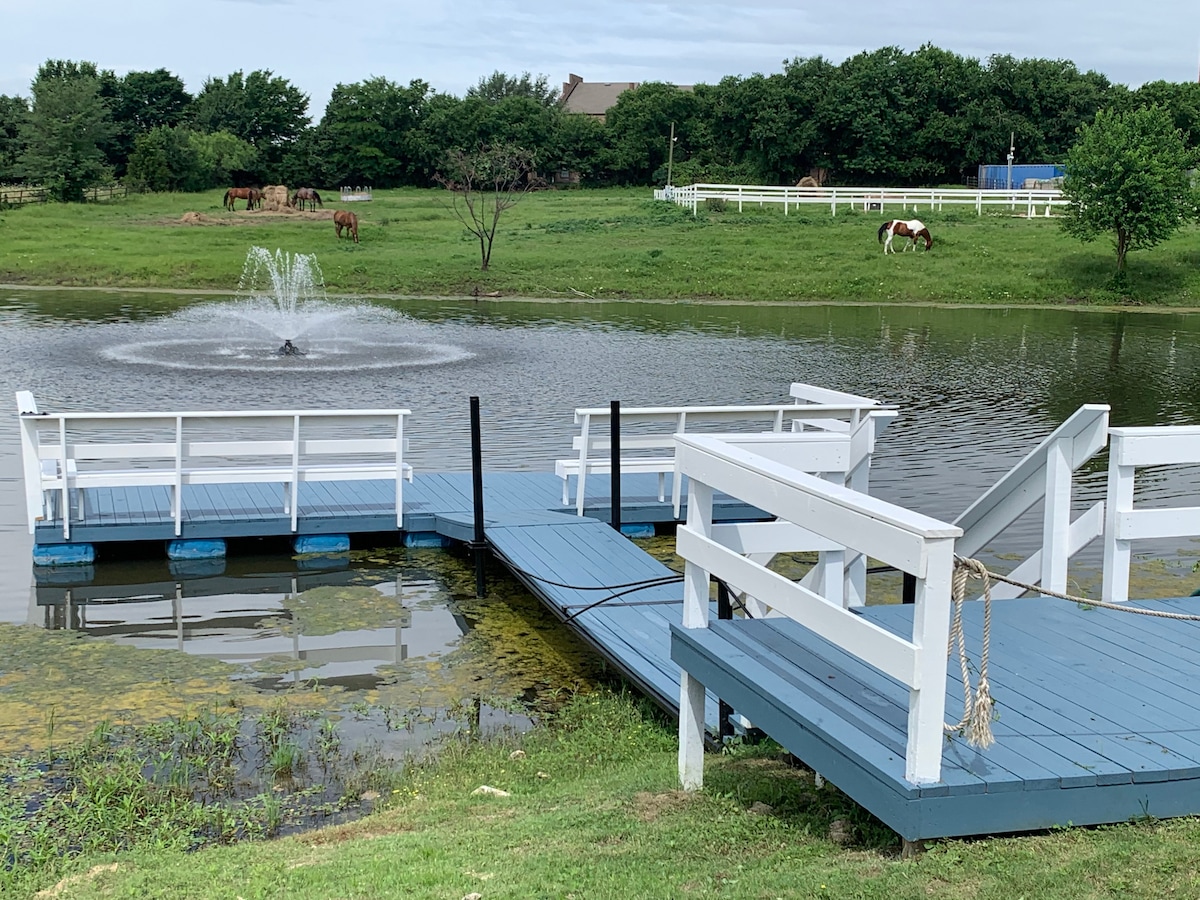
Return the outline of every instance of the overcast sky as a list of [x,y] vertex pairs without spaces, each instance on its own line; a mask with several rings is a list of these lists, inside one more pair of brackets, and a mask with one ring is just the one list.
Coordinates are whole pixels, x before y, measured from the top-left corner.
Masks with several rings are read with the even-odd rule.
[[557,87],[574,72],[587,81],[662,81],[680,84],[715,83],[725,76],[780,73],[785,59],[821,55],[836,63],[860,51],[895,45],[911,51],[928,42],[964,56],[984,58],[993,53],[1071,60],[1083,71],[1093,69],[1132,87],[1152,80],[1193,81],[1200,70],[1200,3],[1195,0],[1142,0],[1136,3],[1012,0],[1002,3],[876,0],[731,0],[690,2],[495,0],[33,0],[0,0],[0,94],[27,95],[38,66],[48,59],[88,60],[117,73],[165,68],[182,78],[191,93],[199,92],[206,78],[268,68],[310,95],[310,113],[319,118],[334,86],[378,76],[403,84],[422,78],[437,91],[459,95],[491,72],[544,74]]

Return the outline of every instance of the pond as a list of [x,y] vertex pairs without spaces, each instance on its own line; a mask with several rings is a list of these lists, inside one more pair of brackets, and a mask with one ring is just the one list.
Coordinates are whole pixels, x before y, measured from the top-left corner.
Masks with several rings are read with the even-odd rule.
[[[481,397],[485,470],[549,470],[569,449],[577,406],[785,402],[795,380],[898,403],[900,415],[879,441],[872,474],[872,493],[939,518],[952,519],[1082,403],[1107,402],[1116,426],[1200,422],[1200,324],[1190,315],[1031,309],[618,303],[480,302],[469,300],[329,300],[325,318],[294,335],[249,319],[232,298],[144,292],[25,290],[0,288],[0,382],[7,396],[26,388],[46,410],[244,409],[411,407],[409,458],[417,472],[468,470],[469,396]],[[168,648],[228,665],[241,686],[275,693],[318,677],[345,704],[363,696],[382,719],[415,706],[444,709],[466,698],[496,698],[495,722],[519,721],[499,700],[556,695],[603,677],[596,659],[515,586],[501,584],[502,601],[474,602],[468,562],[450,552],[358,547],[348,558],[293,560],[285,545],[249,542],[214,569],[180,567],[160,559],[106,557],[84,571],[34,572],[24,516],[17,429],[11,417],[0,433],[0,621],[101,636],[130,651]],[[134,698],[135,676],[112,688],[98,665],[94,693],[58,697],[61,727],[72,718],[168,702],[160,695]],[[1147,586],[1146,595],[1190,593],[1195,543],[1184,541],[1153,549],[1166,584]],[[0,751],[38,741],[35,728],[20,724],[49,701],[34,694],[0,726]],[[1177,497],[1200,486],[1200,474],[1185,470],[1149,478],[1141,499]],[[999,560],[1031,552],[1041,528],[1030,520],[989,551]],[[1104,493],[1106,460],[1094,460],[1077,480],[1080,507]],[[1093,548],[1072,571],[1076,587],[1096,583],[1099,556]],[[304,355],[279,356],[280,337],[294,337]],[[111,665],[138,670],[133,656]],[[201,679],[195,696],[213,689]]]

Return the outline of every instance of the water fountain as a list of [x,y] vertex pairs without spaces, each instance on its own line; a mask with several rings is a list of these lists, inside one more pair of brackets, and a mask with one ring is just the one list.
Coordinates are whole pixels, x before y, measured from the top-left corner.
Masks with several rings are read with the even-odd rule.
[[257,246],[249,248],[235,299],[212,303],[198,303],[149,326],[137,341],[119,343],[102,351],[102,355],[114,361],[179,369],[224,371],[287,372],[353,371],[439,365],[471,358],[471,350],[433,340],[421,340],[422,325],[394,310],[367,302],[329,299],[315,255],[273,251]]

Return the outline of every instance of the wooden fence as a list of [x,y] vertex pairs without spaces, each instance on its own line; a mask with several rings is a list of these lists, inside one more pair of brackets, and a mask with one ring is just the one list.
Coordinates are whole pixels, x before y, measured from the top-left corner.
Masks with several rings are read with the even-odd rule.
[[[19,186],[0,186],[0,207],[7,206],[19,206],[31,203],[44,203],[49,199],[47,190],[41,187]],[[121,185],[110,185],[106,186],[96,186],[85,190],[84,195],[85,202],[94,202],[107,201],[128,196],[128,188]]]

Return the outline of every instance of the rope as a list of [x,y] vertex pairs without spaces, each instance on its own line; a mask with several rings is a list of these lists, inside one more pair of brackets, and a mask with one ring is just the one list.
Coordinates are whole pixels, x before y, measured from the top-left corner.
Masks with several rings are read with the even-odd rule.
[[1148,609],[1122,604],[1113,603],[1057,592],[1041,586],[1023,583],[993,572],[987,572],[990,578],[1033,592],[1083,605],[1128,613],[1185,621],[1200,621],[1200,615],[1179,613]]
[[[970,746],[985,749],[995,742],[990,725],[993,714],[993,705],[988,678],[991,616],[991,590],[989,572],[979,561],[956,556],[952,581],[952,599],[954,610],[947,653],[951,656],[957,643],[964,694],[963,716],[956,725],[943,725],[947,734],[963,733]],[[984,585],[984,620],[978,680],[975,689],[971,687],[962,621],[962,610],[969,577],[981,579]]]
[[[963,716],[957,724],[943,726],[947,734],[963,734],[970,745],[985,749],[995,742],[990,725],[994,707],[988,676],[991,618],[991,581],[996,580],[1033,592],[1083,605],[1128,613],[1185,621],[1200,621],[1200,615],[1160,611],[1080,597],[1021,582],[990,571],[980,561],[955,556],[952,580],[952,600],[954,607],[948,646],[948,656],[953,654],[957,644],[964,693]],[[975,688],[971,688],[962,619],[962,611],[969,577],[983,580],[984,618],[978,681]]]

